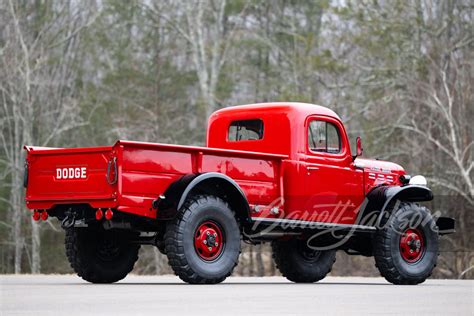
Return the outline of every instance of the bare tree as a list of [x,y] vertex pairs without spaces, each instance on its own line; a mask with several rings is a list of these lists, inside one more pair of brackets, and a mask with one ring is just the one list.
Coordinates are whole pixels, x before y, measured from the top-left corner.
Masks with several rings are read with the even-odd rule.
[[[439,188],[440,196],[448,201],[441,201],[443,207],[453,207],[453,213],[458,220],[458,229],[460,233],[455,237],[456,241],[449,237],[450,249],[461,252],[457,257],[460,261],[448,265],[444,268],[447,274],[451,273],[457,276],[461,275],[466,269],[471,269],[474,264],[474,254],[469,250],[472,243],[469,227],[472,209],[474,209],[474,130],[472,126],[472,120],[474,113],[472,106],[474,102],[473,93],[474,86],[473,65],[469,59],[460,58],[459,54],[451,53],[448,59],[443,59],[441,66],[433,60],[430,64],[430,75],[427,81],[415,81],[411,78],[407,78],[410,87],[405,99],[406,110],[395,126],[407,132],[406,144],[418,151],[414,156],[430,165],[429,181]],[[451,272],[447,272],[447,267],[452,268]]]
[[[14,273],[21,273],[22,255],[26,245],[23,225],[25,218],[22,184],[22,175],[24,167],[24,154],[21,146],[27,144],[36,144],[44,146],[59,142],[61,134],[88,123],[80,115],[74,88],[75,73],[74,64],[78,57],[76,50],[80,44],[79,35],[80,31],[91,24],[96,17],[81,8],[68,3],[45,5],[46,13],[30,8],[35,4],[26,2],[17,3],[10,0],[1,7],[3,14],[2,18],[4,43],[0,57],[0,89],[2,106],[0,148],[5,158],[5,166],[10,173],[9,198],[8,202],[12,227],[11,238],[14,244]],[[40,227],[37,222],[29,219],[31,228],[30,266],[33,273],[39,273],[41,269],[40,254]],[[47,20],[43,14],[49,14],[53,17]]]
[[[160,6],[148,7],[153,13],[159,16],[170,26],[177,31],[180,36],[188,43],[191,53],[193,66],[197,76],[201,96],[204,103],[204,113],[207,118],[217,107],[218,102],[216,93],[222,68],[226,62],[230,48],[238,26],[241,21],[241,16],[234,16],[231,22],[226,12],[227,0],[216,1],[208,0],[196,0],[194,1],[187,1],[183,4],[172,1],[170,4]],[[244,5],[241,13],[242,15],[246,7]],[[169,12],[172,14],[167,14],[163,12]]]

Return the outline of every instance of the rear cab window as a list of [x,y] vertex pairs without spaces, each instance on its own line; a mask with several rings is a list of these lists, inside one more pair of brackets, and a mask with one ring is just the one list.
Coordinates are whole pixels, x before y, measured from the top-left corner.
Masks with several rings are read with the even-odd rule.
[[234,142],[243,141],[252,141],[259,140],[263,139],[264,127],[263,121],[260,119],[252,119],[248,120],[244,120],[232,121],[229,126],[228,133],[228,141]]

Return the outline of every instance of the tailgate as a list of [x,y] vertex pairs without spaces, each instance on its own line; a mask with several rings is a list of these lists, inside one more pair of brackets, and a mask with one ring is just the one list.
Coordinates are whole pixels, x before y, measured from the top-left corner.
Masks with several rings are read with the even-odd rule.
[[25,168],[26,201],[29,209],[48,209],[57,204],[86,203],[94,207],[113,207],[116,191],[116,164],[112,147],[79,148],[67,149],[45,148],[24,146],[28,153]]

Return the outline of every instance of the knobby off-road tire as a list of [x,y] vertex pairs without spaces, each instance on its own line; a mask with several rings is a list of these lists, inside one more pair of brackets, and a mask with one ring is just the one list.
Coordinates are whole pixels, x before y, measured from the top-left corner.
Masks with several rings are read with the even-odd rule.
[[96,283],[111,283],[116,282],[126,277],[129,272],[133,269],[135,263],[138,259],[138,253],[140,245],[129,242],[138,236],[138,234],[111,230],[107,231],[99,227],[93,228],[73,228],[66,229],[65,244],[66,254],[71,266],[80,277],[89,282]]
[[240,251],[240,230],[234,214],[227,204],[219,198],[209,195],[200,195],[189,198],[174,220],[168,224],[165,235],[165,248],[169,263],[175,274],[187,283],[196,284],[212,284],[221,282],[230,275],[237,264]]
[[397,209],[393,211],[390,217],[381,223],[383,228],[378,230],[375,234],[374,239],[374,254],[376,265],[382,276],[388,281],[394,284],[413,285],[424,282],[431,274],[436,265],[438,256],[439,240],[438,228],[428,209],[415,203],[402,202]]
[[336,258],[336,250],[315,251],[308,247],[305,240],[293,239],[292,240],[282,241],[273,241],[272,246],[273,258],[277,267],[282,274],[284,276],[289,280],[296,283],[311,283],[316,282],[324,278],[331,270]]

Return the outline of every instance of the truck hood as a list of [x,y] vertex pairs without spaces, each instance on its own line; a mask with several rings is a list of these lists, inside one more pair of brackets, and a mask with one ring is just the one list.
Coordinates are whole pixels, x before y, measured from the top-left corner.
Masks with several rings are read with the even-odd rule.
[[360,158],[356,158],[355,161],[356,166],[360,167],[367,171],[370,171],[378,173],[394,173],[400,175],[405,174],[405,170],[399,165],[391,162],[379,160],[371,159]]
[[362,168],[364,171],[364,189],[366,193],[370,192],[373,188],[382,185],[401,185],[400,176],[405,174],[405,170],[399,165],[394,163],[385,161],[370,159],[357,158],[355,161],[355,165],[359,168]]

